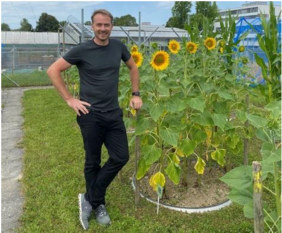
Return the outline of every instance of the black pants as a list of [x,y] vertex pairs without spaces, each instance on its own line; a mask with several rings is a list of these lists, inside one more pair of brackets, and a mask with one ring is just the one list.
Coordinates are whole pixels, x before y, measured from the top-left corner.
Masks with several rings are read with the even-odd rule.
[[[86,183],[86,193],[85,197],[89,201],[93,208],[97,207],[101,204],[105,204],[105,196],[107,188],[118,173],[127,162],[129,159],[128,144],[125,126],[123,120],[123,114],[121,109],[105,112],[92,110],[87,114],[80,113],[82,115],[77,117],[77,121],[81,129],[81,132],[83,137],[85,153],[86,152],[84,172]],[[101,148],[104,143],[109,153],[109,158],[101,169]]]

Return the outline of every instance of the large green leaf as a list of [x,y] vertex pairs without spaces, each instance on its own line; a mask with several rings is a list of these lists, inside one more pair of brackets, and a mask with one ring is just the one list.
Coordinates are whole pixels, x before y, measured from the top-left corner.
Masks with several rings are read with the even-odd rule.
[[205,107],[205,99],[202,97],[195,97],[197,98],[193,98],[188,101],[188,105],[192,108],[201,111],[199,112],[203,112]]
[[142,154],[144,155],[143,157],[146,162],[147,165],[150,165],[157,161],[161,156],[162,151],[160,151],[162,150],[154,145],[146,145],[142,147]]
[[143,158],[141,158],[138,163],[138,171],[137,169],[136,179],[139,180],[143,177],[144,177],[144,176],[149,169],[150,167],[150,165],[147,165],[145,159]]
[[243,209],[244,211],[244,216],[247,218],[253,219],[254,217],[254,204],[252,200],[250,203],[249,201],[246,205],[245,204]]
[[164,107],[161,105],[157,103],[158,104],[151,104],[149,112],[152,118],[156,123],[157,121],[162,114],[164,110]]
[[158,91],[160,95],[169,96],[170,94],[169,89],[169,85],[164,81],[163,80],[158,88]]
[[269,122],[264,118],[256,115],[248,114],[247,113],[247,117],[250,123],[251,124],[255,127],[258,128],[262,128]]
[[253,200],[253,196],[252,192],[248,189],[240,189],[240,190],[233,188],[229,194],[228,197],[232,202],[235,202],[241,205],[244,205],[252,201]]
[[214,125],[219,126],[222,130],[223,131],[224,131],[225,123],[226,125],[226,120],[227,116],[223,114],[213,114],[212,117],[214,124]]
[[150,123],[148,119],[146,118],[138,117],[136,125],[136,129],[135,133],[136,135],[140,135],[144,133],[145,133],[145,131],[150,129]]
[[203,126],[211,126],[213,125],[213,121],[209,113],[205,112],[204,113],[198,114],[197,114],[190,119],[193,121],[193,122]]
[[165,170],[166,173],[170,179],[174,184],[178,185],[180,180],[180,176],[181,170],[177,163],[171,162]]
[[179,132],[169,128],[162,128],[160,131],[160,135],[163,141],[166,143],[175,147],[177,147],[177,144],[179,136]]
[[180,97],[176,95],[174,96],[168,101],[166,106],[165,106],[168,111],[168,112],[173,113],[179,112],[184,110],[185,108],[186,110],[186,103],[185,101],[181,101]]
[[191,139],[195,142],[199,144],[203,142],[205,142],[205,141],[207,138],[207,134],[203,131],[198,129],[194,129],[193,131],[192,129],[191,135]]
[[248,187],[252,185],[252,167],[250,166],[245,166],[245,165],[236,168],[230,171],[220,178],[220,180],[224,182],[228,185],[239,190],[248,188]]
[[279,150],[275,150],[273,153],[272,151],[270,155],[264,162],[271,164],[273,164],[275,162],[280,162],[281,160],[281,150],[277,149]]
[[226,153],[226,150],[224,149],[216,149],[216,151],[212,152],[211,155],[212,159],[216,161],[217,161],[218,164],[222,166],[224,166],[226,162],[224,158]]
[[245,122],[247,119],[246,112],[241,110],[236,110],[236,116],[242,123],[246,123]]
[[271,139],[271,135],[270,137],[271,133],[271,130],[259,128],[256,133],[256,136],[260,139],[265,142],[272,142]]
[[262,72],[263,78],[267,80],[267,67],[263,59],[260,57],[255,53],[255,59],[257,64],[262,68]]
[[234,100],[233,96],[226,91],[222,90],[218,91],[217,90],[218,95],[222,98],[226,100]]
[[194,141],[187,139],[185,139],[181,141],[180,148],[184,155],[187,156],[191,155],[194,151],[197,145]]

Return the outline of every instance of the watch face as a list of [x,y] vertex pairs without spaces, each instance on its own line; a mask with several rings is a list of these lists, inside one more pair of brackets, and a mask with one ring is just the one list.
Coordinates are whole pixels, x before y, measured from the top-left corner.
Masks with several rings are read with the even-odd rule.
[[140,92],[133,92],[132,95],[135,96],[139,96],[140,94]]

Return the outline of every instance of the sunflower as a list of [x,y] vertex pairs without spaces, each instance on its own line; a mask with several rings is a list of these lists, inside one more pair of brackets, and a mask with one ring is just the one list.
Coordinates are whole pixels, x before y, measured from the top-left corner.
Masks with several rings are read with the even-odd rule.
[[142,65],[143,59],[143,57],[141,53],[137,51],[138,52],[132,52],[131,54],[133,58],[133,59],[136,64],[138,68]]
[[186,48],[189,53],[192,54],[196,53],[197,49],[198,49],[198,45],[196,43],[192,42],[187,42],[186,44]]
[[245,45],[244,47],[243,45],[239,47],[239,52],[244,52],[245,50]]
[[214,38],[210,37],[208,37],[205,41],[204,43],[208,50],[211,50],[215,48],[216,46],[216,40]]
[[178,42],[175,40],[171,40],[168,45],[168,47],[171,53],[176,54],[178,53],[180,49],[180,45],[179,42]]
[[220,47],[218,51],[221,53],[225,52],[224,51],[224,48],[222,47]]
[[169,54],[167,52],[163,51],[158,51],[153,54],[152,59],[150,63],[153,68],[154,69],[158,71],[161,71],[167,68],[169,64]]
[[138,46],[137,45],[133,45],[131,48],[131,52],[138,52]]
[[243,57],[242,60],[243,65],[244,64],[248,64],[249,60],[247,57]]
[[220,48],[221,47],[225,47],[226,42],[224,40],[220,40],[219,43]]
[[155,42],[154,43],[153,42],[151,46],[153,49],[157,49],[158,48],[158,44]]

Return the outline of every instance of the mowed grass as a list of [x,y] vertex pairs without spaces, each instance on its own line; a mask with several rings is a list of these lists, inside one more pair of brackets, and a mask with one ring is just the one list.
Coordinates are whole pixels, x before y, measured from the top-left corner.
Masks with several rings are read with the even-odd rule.
[[[23,113],[24,119],[24,138],[22,144],[24,148],[23,192],[25,202],[19,232],[84,232],[77,217],[79,213],[77,195],[85,191],[85,184],[83,172],[84,160],[83,143],[79,128],[76,122],[76,115],[59,96],[54,89],[46,90],[33,90],[25,92],[23,102],[24,109]],[[234,204],[217,212],[198,214],[190,214],[168,210],[161,207],[159,215],[156,214],[156,206],[142,199],[139,206],[135,207],[134,194],[131,184],[132,177],[134,170],[134,155],[131,148],[131,159],[122,171],[122,182],[117,176],[109,187],[106,198],[108,210],[113,224],[107,228],[97,225],[93,215],[90,220],[90,232],[110,232],[114,233],[123,232],[135,233],[176,232],[200,233],[225,232],[244,233],[253,232],[253,221],[244,217],[242,206]],[[103,149],[103,161],[107,160],[108,154]]]
[[1,76],[1,84],[2,88],[15,87],[17,87],[17,85],[7,78],[8,77],[14,81],[15,82],[21,87],[34,86],[42,86],[51,85],[51,82],[46,72],[47,71],[35,71],[31,73],[22,73],[8,74],[4,73],[7,77],[5,77],[2,73]]

